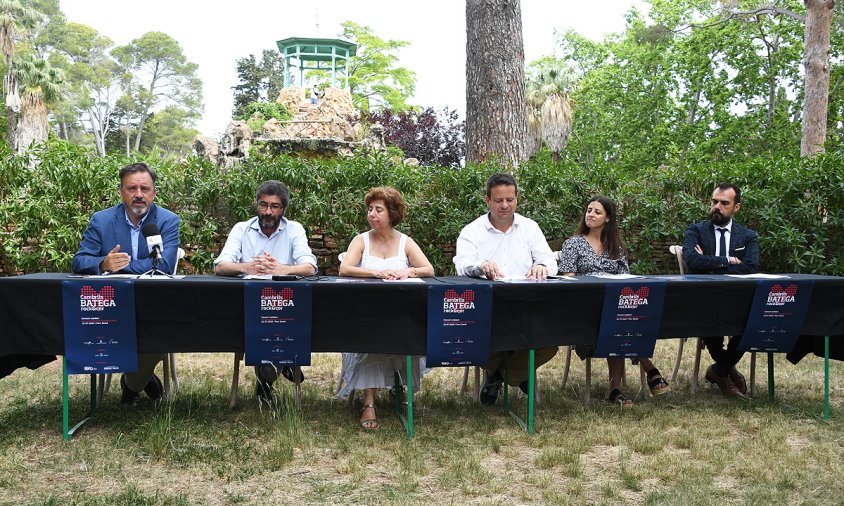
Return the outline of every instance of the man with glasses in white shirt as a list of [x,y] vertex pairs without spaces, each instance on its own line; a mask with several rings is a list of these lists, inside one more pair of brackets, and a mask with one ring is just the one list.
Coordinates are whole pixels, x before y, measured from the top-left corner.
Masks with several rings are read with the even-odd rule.
[[[221,253],[214,261],[215,274],[226,276],[255,275],[288,275],[309,276],[317,273],[317,262],[308,244],[305,228],[296,221],[287,220],[284,216],[290,200],[288,187],[279,181],[271,180],[261,184],[256,192],[256,203],[257,215],[249,220],[237,223],[231,230]],[[257,379],[256,394],[260,399],[269,400],[272,396],[272,385],[278,376],[278,369],[271,365],[255,366]],[[281,371],[286,378],[293,380],[293,368],[285,367]]]

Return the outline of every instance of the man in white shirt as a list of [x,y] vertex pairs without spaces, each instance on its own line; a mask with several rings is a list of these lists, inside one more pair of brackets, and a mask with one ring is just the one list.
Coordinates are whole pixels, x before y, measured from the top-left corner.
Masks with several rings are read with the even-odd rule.
[[[237,224],[232,228],[221,253],[214,261],[215,274],[227,276],[250,275],[294,275],[305,276],[314,275],[317,270],[317,262],[309,246],[304,228],[297,222],[288,220],[283,216],[288,206],[290,198],[287,186],[278,181],[270,180],[261,184],[256,192],[257,216]],[[270,399],[272,395],[272,385],[278,376],[278,370],[272,365],[255,366],[257,379],[256,392],[259,398]],[[293,369],[285,367],[281,372],[288,379],[293,380]],[[304,379],[300,374],[300,381]]]
[[[524,277],[532,279],[545,279],[549,273],[556,273],[557,267],[556,261],[544,235],[535,221],[517,214],[518,188],[514,178],[511,174],[496,173],[489,178],[486,185],[486,201],[489,212],[463,228],[458,238],[454,260],[458,275],[486,278],[492,280],[507,277]],[[503,379],[503,374],[500,368],[503,362],[503,352],[495,352],[490,355],[486,368],[489,377],[481,392],[481,402],[485,405],[495,405]],[[528,376],[533,372],[528,370],[528,351],[510,352],[508,363],[508,382],[526,392]],[[535,363],[537,368],[551,359],[557,353],[557,346],[535,350]]]

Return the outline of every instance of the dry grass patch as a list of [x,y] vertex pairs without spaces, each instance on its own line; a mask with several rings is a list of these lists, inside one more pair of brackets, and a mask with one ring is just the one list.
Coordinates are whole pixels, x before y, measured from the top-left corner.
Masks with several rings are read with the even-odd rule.
[[[592,404],[583,405],[583,366],[575,360],[566,390],[560,388],[562,361],[559,357],[540,370],[541,403],[537,406],[536,435],[525,435],[502,409],[479,407],[457,392],[463,370],[439,368],[425,377],[421,394],[415,398],[417,438],[408,442],[385,394],[378,399],[380,428],[369,433],[358,429],[360,398],[353,405],[331,398],[340,366],[339,354],[315,354],[305,382],[301,406],[293,402],[290,384],[282,380],[280,401],[273,407],[259,409],[254,397],[254,375],[250,368],[242,368],[237,407],[228,409],[232,354],[181,354],[177,359],[182,388],[171,404],[145,403],[134,411],[119,406],[119,392],[110,392],[93,422],[68,444],[60,439],[60,368],[54,364],[35,371],[18,371],[0,384],[0,504],[193,504],[210,505],[298,503],[361,504],[682,504],[745,503],[768,504],[834,504],[844,495],[844,429],[844,366],[832,365],[833,419],[828,425],[817,421],[822,405],[822,361],[812,356],[795,366],[776,360],[777,401],[766,401],[764,362],[758,373],[760,396],[749,402],[726,399],[706,387],[693,398],[687,391],[692,357],[686,357],[672,392],[659,398],[638,401],[632,410],[622,411],[602,401],[607,389],[605,365],[595,362]],[[72,378],[72,418],[79,419],[87,407],[87,379]],[[669,371],[677,343],[659,342],[655,362]],[[525,397],[512,389],[514,408],[524,413]],[[631,374],[625,393],[631,398],[638,390],[637,377]]]

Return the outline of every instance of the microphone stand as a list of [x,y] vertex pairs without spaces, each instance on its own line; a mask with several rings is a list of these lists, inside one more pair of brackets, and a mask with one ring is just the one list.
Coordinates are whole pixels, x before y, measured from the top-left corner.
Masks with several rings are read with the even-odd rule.
[[146,276],[152,277],[156,275],[166,276],[167,277],[173,279],[173,276],[158,269],[157,266],[160,255],[157,248],[153,248],[152,256],[152,268],[139,276],[139,278]]

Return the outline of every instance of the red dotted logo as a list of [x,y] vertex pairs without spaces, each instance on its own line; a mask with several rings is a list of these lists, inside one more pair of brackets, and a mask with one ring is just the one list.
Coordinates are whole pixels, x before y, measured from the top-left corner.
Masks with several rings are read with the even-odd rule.
[[634,292],[631,287],[624,287],[621,291],[621,296],[631,296],[635,295],[641,299],[646,299],[649,294],[649,287],[642,287],[638,289],[638,290]]
[[458,294],[456,290],[451,289],[444,292],[444,299],[459,299],[465,302],[473,302],[475,295],[473,289],[465,290],[462,294]]
[[798,290],[797,285],[791,284],[784,288],[778,284],[774,284],[771,289],[770,294],[781,293],[785,293],[789,296],[795,296]]
[[96,298],[100,298],[107,301],[114,299],[114,286],[104,286],[98,291],[94,288],[88,285],[84,285],[81,289],[81,297],[87,299]]
[[288,287],[277,291],[272,288],[268,287],[264,287],[262,290],[261,295],[262,298],[266,297],[271,298],[279,297],[284,300],[293,300],[293,289]]

